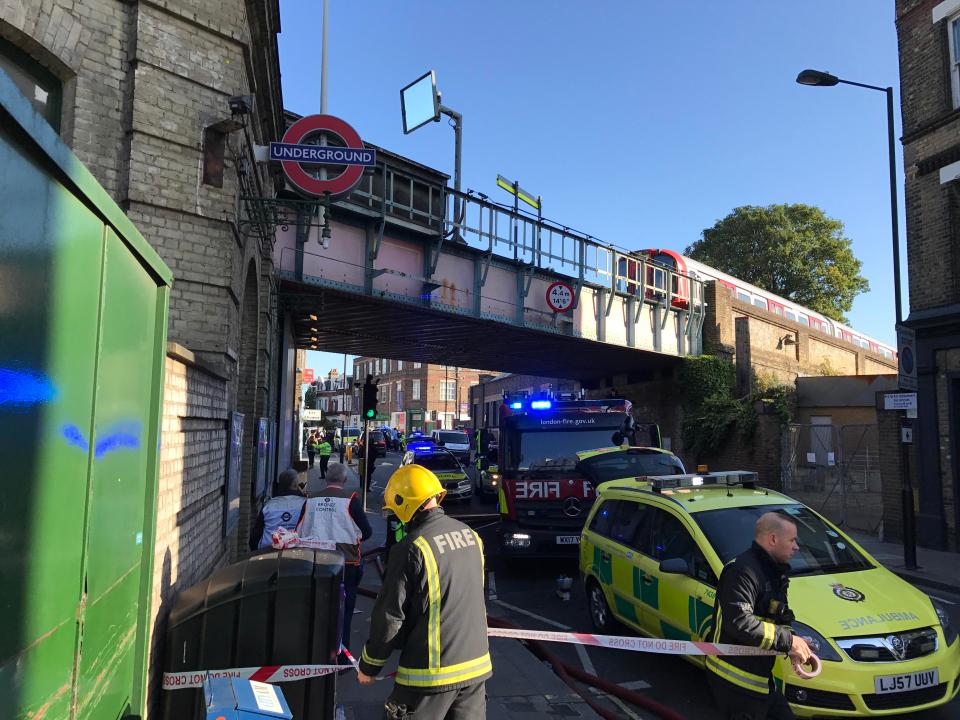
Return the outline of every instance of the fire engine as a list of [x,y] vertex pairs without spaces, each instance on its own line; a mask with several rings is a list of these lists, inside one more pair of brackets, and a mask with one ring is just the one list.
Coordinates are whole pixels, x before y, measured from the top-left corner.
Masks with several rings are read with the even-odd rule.
[[615,445],[641,443],[656,447],[661,443],[657,425],[636,426],[631,416],[631,403],[623,399],[584,399],[571,394],[544,394],[533,396],[506,393],[500,410],[498,464],[501,479],[498,494],[501,520],[499,532],[502,554],[512,557],[562,555],[576,556],[582,526],[594,499],[594,488],[588,478],[577,470],[578,452]]

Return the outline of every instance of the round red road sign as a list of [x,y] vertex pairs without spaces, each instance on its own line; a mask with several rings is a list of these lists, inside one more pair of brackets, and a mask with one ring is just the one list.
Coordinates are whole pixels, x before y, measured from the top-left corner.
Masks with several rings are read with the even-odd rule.
[[[300,162],[285,159],[281,165],[287,177],[294,186],[303,193],[314,196],[322,196],[327,193],[334,196],[346,194],[357,185],[362,177],[364,170],[363,166],[349,164],[341,174],[331,179],[323,180],[314,177],[305,171]],[[301,118],[288,128],[282,139],[282,143],[299,144],[309,137],[324,132],[338,136],[348,148],[363,149],[364,145],[358,133],[345,120],[329,115],[312,115]]]
[[563,282],[557,281],[548,286],[546,293],[546,300],[548,305],[554,312],[559,313],[569,311],[573,305],[574,299],[574,289],[568,284]]

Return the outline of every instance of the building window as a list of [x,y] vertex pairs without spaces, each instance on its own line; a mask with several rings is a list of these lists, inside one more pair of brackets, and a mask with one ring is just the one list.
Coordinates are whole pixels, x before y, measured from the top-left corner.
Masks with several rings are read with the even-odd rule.
[[413,364],[413,368],[416,369],[418,369],[422,367],[422,364],[418,362],[414,362]]
[[456,401],[456,381],[451,381],[445,380],[440,382],[440,401]]
[[960,14],[957,14],[948,20],[948,28],[950,60],[952,92],[954,108],[960,108]]
[[403,369],[403,362],[402,360],[398,360],[397,363],[397,370],[400,371]]
[[412,380],[411,395],[411,400],[421,400],[421,381],[417,379]]
[[31,104],[35,111],[45,118],[55,131],[59,134],[62,96],[62,87],[60,82],[52,73],[10,42],[0,38],[0,69],[4,70]]

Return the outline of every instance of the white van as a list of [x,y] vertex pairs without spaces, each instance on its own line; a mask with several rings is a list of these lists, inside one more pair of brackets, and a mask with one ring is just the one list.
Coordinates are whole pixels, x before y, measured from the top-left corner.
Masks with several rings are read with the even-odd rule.
[[446,448],[454,454],[458,460],[464,463],[469,463],[471,454],[471,449],[468,436],[464,431],[446,430],[434,430],[431,435],[433,442],[438,446]]

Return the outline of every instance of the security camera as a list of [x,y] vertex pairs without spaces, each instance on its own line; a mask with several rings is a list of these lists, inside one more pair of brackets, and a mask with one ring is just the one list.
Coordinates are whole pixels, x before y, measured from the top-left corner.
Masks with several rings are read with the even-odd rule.
[[231,96],[228,101],[229,106],[232,116],[249,114],[252,110],[254,105],[254,97],[251,95],[239,95],[237,96]]

